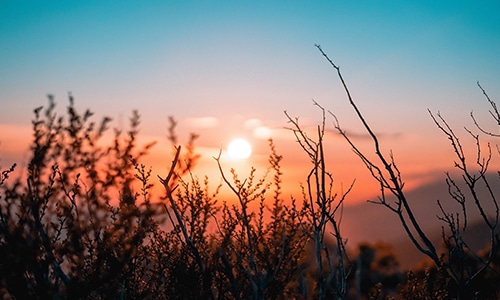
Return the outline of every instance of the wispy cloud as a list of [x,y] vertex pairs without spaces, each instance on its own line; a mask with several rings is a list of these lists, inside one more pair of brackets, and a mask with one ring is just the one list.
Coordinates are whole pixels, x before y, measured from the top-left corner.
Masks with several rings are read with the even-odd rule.
[[244,127],[247,129],[253,130],[262,126],[263,124],[263,123],[260,119],[254,118],[250,118],[252,119],[247,119],[244,124]]
[[274,136],[273,131],[271,128],[264,126],[260,126],[254,129],[253,128],[252,134],[255,138],[264,139],[268,139],[273,137]]
[[219,120],[215,117],[207,116],[205,117],[188,118],[187,117],[186,122],[190,127],[201,128],[215,128],[219,124]]
[[249,118],[244,123],[244,128],[250,131],[253,138],[260,139],[267,139],[271,138],[276,140],[279,139],[294,139],[293,134],[288,130],[278,124],[274,121],[264,121],[257,118]]
[[[347,130],[344,130],[347,136],[352,139],[365,140],[371,139],[371,137],[368,133],[364,132],[355,132]],[[395,132],[397,133],[375,133],[378,139],[401,139],[404,135],[404,134],[400,132]],[[335,129],[327,129],[326,132],[332,135],[336,136],[340,136],[339,132]]]

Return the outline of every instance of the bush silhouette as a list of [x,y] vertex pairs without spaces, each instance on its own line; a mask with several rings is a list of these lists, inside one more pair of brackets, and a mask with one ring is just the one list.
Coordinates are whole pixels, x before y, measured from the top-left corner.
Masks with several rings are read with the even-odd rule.
[[[50,96],[48,107],[34,109],[32,152],[25,177],[9,182],[15,166],[2,172],[0,214],[0,270],[2,293],[16,299],[63,298],[73,299],[146,298],[218,299],[225,298],[242,299],[285,298],[318,294],[314,286],[306,283],[311,273],[305,253],[311,232],[310,207],[299,208],[294,201],[288,203],[281,197],[280,156],[270,140],[269,168],[264,178],[255,178],[255,169],[242,181],[233,170],[230,181],[222,174],[234,192],[237,205],[218,198],[218,188],[211,195],[207,177],[201,183],[190,171],[198,156],[194,152],[193,142],[197,135],[192,135],[184,153],[174,144],[172,166],[165,178],[159,178],[165,189],[165,195],[160,199],[151,199],[151,171],[139,162],[154,142],[138,150],[136,143],[140,119],[135,111],[130,120],[130,128],[126,135],[115,129],[112,143],[103,146],[102,138],[107,130],[110,119],[105,117],[99,124],[93,123],[91,111],[78,114],[71,97],[66,118],[55,115],[55,102]],[[169,139],[176,143],[175,121],[171,120]],[[258,203],[259,211],[250,211],[247,206],[252,202]]]

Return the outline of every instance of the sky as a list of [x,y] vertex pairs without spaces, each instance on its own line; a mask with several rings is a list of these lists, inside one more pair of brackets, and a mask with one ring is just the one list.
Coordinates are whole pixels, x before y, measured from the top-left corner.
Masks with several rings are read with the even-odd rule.
[[[189,132],[199,133],[198,150],[203,156],[196,172],[217,177],[218,173],[213,157],[235,137],[247,138],[254,148],[251,157],[245,161],[224,160],[223,166],[226,171],[235,166],[245,177],[251,165],[264,169],[269,151],[267,139],[272,137],[284,159],[285,183],[294,194],[307,175],[308,160],[291,133],[284,110],[313,134],[315,126],[321,123],[321,111],[313,105],[315,101],[338,117],[340,123],[368,153],[373,152],[363,130],[348,103],[335,71],[316,48],[317,43],[339,67],[357,104],[381,140],[384,152],[393,151],[409,189],[444,176],[444,171],[453,167],[453,154],[447,140],[432,122],[427,109],[441,113],[462,135],[463,126],[471,127],[470,112],[474,111],[487,127],[498,131],[488,117],[488,103],[475,83],[480,82],[493,100],[500,98],[500,4],[495,1],[123,1],[10,1],[0,0],[0,164],[4,167],[11,161],[26,159],[33,108],[47,104],[46,94],[53,94],[62,113],[71,92],[78,108],[96,111],[96,118],[111,116],[117,128],[125,128],[133,110],[138,109],[142,117],[141,130],[143,139],[160,141],[147,163],[161,166],[157,172],[164,172],[172,157],[165,140],[168,116],[174,116],[179,122],[179,135],[187,137]],[[342,190],[356,180],[352,201],[364,200],[376,193],[376,187],[361,163],[342,139],[333,132],[332,117],[327,115],[327,145],[329,167]]]

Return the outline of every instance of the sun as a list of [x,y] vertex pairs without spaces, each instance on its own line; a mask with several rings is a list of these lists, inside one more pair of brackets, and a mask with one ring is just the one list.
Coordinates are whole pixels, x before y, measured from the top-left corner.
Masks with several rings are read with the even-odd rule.
[[240,138],[236,138],[238,139],[234,139],[228,144],[227,151],[230,158],[238,160],[246,159],[251,155],[252,151],[252,149],[250,144],[247,140]]

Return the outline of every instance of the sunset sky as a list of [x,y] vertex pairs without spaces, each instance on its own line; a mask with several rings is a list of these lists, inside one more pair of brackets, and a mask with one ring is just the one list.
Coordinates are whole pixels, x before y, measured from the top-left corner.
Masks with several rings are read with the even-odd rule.
[[[473,127],[468,113],[472,110],[493,130],[497,130],[488,117],[488,103],[475,83],[479,81],[494,101],[500,98],[500,3],[496,1],[0,1],[0,165],[4,168],[13,160],[26,159],[32,109],[47,103],[46,94],[54,94],[61,112],[67,103],[68,92],[75,97],[77,107],[82,110],[89,108],[97,113],[97,119],[105,115],[112,117],[117,128],[126,128],[132,110],[138,109],[143,119],[141,127],[144,140],[160,140],[148,163],[159,164],[156,173],[164,172],[172,157],[165,140],[168,115],[174,116],[179,122],[179,134],[186,138],[189,132],[201,133],[197,148],[203,156],[197,172],[217,176],[213,156],[233,138],[240,137],[248,139],[255,149],[247,161],[224,160],[224,168],[237,167],[244,177],[251,165],[264,169],[268,153],[267,138],[272,137],[284,158],[285,182],[293,193],[307,175],[307,158],[294,141],[293,133],[283,128],[288,126],[285,110],[307,128],[312,128],[321,122],[321,111],[313,105],[313,100],[337,115],[342,126],[355,136],[354,140],[371,151],[358,121],[350,108],[335,72],[314,46],[318,44],[338,64],[360,108],[380,138],[385,151],[393,150],[409,188],[443,177],[443,172],[453,166],[453,157],[446,138],[435,127],[426,109],[440,111],[461,135],[463,126]],[[356,178],[355,201],[376,194],[376,190],[366,188],[368,173],[343,140],[332,132],[327,135],[330,167],[336,179],[346,187]],[[328,117],[327,128],[332,131],[332,118]]]

